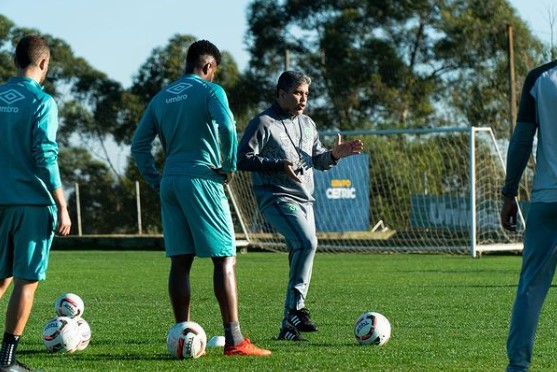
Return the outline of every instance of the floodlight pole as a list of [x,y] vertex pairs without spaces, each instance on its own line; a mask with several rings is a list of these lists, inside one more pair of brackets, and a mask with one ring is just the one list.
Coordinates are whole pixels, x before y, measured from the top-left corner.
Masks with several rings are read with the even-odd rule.
[[79,185],[76,181],[75,186],[76,206],[77,222],[78,232],[78,236],[82,236],[82,230],[81,217],[80,198]]
[[140,235],[142,235],[142,227],[141,210],[140,193],[140,189],[139,182],[137,181],[135,182],[136,194],[136,199],[137,213],[138,233]]
[[510,112],[509,121],[509,139],[511,138],[514,130],[514,125],[516,121],[516,86],[515,77],[514,54],[514,45],[513,28],[511,24],[507,24],[508,36],[508,58],[509,80],[509,90],[510,94],[509,103]]

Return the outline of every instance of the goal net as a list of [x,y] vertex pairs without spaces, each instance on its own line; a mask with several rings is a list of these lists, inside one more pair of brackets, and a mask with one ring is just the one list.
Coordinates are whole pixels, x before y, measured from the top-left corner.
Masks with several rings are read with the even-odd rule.
[[[354,131],[342,133],[344,140],[362,139],[366,153],[342,159],[336,167],[326,172],[315,171],[315,217],[320,251],[340,251],[425,252],[468,253],[475,257],[489,251],[522,250],[521,235],[525,225],[520,211],[516,233],[511,233],[501,228],[499,215],[501,207],[500,191],[504,181],[504,162],[496,140],[490,128]],[[285,240],[262,218],[252,192],[251,174],[239,171],[237,176],[228,188],[238,243],[277,252],[286,250]],[[322,142],[330,148],[336,133],[322,132]]]

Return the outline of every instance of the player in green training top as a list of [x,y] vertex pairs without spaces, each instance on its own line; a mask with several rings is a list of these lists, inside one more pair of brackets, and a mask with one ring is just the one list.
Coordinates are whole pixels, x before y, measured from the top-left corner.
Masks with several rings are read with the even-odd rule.
[[[187,53],[185,75],[159,92],[148,105],[137,127],[132,144],[132,153],[142,176],[160,195],[162,218],[166,255],[172,259],[168,284],[170,298],[176,322],[188,321],[190,317],[190,271],[195,256],[202,257],[211,257],[214,265],[214,291],[220,307],[225,330],[225,355],[270,356],[270,351],[258,348],[242,335],[239,324],[235,262],[236,247],[230,211],[223,185],[231,180],[236,169],[236,158],[237,142],[234,118],[229,108],[226,95],[222,87],[212,82],[222,55],[217,47],[208,41],[200,40],[190,46]],[[157,170],[152,152],[152,143],[158,135],[165,155],[164,167],[162,175]]]
[[57,161],[58,151],[56,136],[58,125],[57,107],[53,98],[41,89],[49,67],[50,51],[47,43],[41,36],[31,35],[21,39],[17,46],[14,61],[18,74],[0,87],[0,168],[3,172],[0,182],[0,298],[4,295],[12,280],[14,285],[7,308],[3,340],[0,352],[0,371],[27,371],[31,370],[16,360],[16,349],[30,314],[38,281],[45,279],[50,248],[55,231],[61,235],[69,234],[71,225],[63,190]]

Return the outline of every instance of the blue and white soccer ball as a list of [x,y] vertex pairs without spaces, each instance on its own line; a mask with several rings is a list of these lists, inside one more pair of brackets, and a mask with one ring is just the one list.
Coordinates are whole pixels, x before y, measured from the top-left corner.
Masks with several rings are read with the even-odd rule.
[[178,359],[196,359],[200,357],[204,354],[207,343],[206,333],[198,323],[190,321],[177,323],[170,329],[167,335],[167,344],[168,352],[174,357]]
[[388,319],[382,314],[375,312],[365,312],[358,318],[354,327],[354,335],[359,344],[364,345],[376,345],[381,346],[387,343],[391,336],[391,325]]
[[81,338],[77,321],[73,318],[63,316],[59,316],[49,320],[44,326],[42,336],[43,342],[46,348],[50,352],[67,352],[72,353],[77,349],[81,341]]

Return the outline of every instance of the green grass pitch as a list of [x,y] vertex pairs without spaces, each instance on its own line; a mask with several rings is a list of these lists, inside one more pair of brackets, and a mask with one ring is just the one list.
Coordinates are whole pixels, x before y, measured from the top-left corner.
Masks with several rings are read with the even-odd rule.
[[[287,271],[287,255],[274,253],[250,253],[238,256],[237,269],[240,299],[240,318],[242,330],[258,345],[271,349],[274,353],[270,358],[224,357],[221,348],[208,348],[206,355],[196,360],[172,360],[166,351],[165,336],[173,322],[167,292],[168,261],[162,252],[52,251],[48,279],[39,286],[33,311],[19,347],[19,359],[34,368],[46,371],[180,371],[188,369],[223,371],[436,371],[502,371],[506,364],[505,347],[507,328],[521,261],[520,256],[496,255],[473,259],[467,256],[400,254],[320,254],[316,256],[312,283],[307,304],[320,328],[319,332],[306,335],[310,343],[295,343],[274,340],[279,330]],[[92,341],[86,350],[72,354],[48,354],[41,341],[42,326],[54,315],[54,301],[63,292],[74,292],[82,297],[86,306],[84,314],[92,329]],[[194,262],[192,319],[201,324],[209,337],[223,334],[219,310],[212,289],[212,265],[209,259],[199,259]],[[532,370],[557,370],[557,361],[554,345],[557,302],[550,291],[541,319]],[[353,336],[353,323],[363,311],[377,311],[388,317],[392,325],[392,338],[384,347],[359,346]],[[7,301],[4,297],[0,305],[3,313]]]

